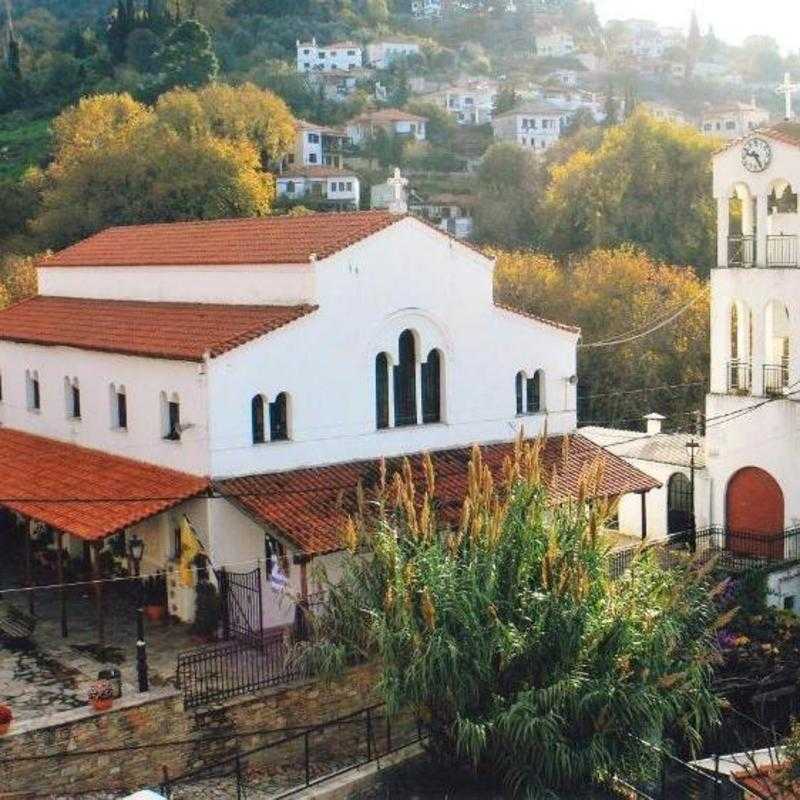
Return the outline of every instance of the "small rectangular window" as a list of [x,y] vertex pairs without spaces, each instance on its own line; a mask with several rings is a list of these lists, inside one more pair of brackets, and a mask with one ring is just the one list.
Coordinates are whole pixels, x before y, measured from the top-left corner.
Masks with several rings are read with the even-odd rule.
[[126,394],[121,392],[116,393],[117,409],[117,418],[118,428],[123,429],[127,429],[127,407]]
[[312,164],[316,164],[317,162],[317,155],[314,153],[310,153],[308,156],[309,163]]
[[32,408],[35,410],[40,410],[41,406],[40,390],[40,386],[38,377],[34,377],[31,384],[32,394]]

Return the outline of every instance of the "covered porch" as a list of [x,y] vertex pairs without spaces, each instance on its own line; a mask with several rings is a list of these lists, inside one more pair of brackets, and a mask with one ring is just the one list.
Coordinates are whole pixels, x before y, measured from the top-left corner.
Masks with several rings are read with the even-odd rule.
[[[177,607],[169,587],[175,580],[175,524],[179,514],[202,509],[207,480],[6,428],[0,430],[0,493],[3,510],[0,520],[0,544],[4,557],[0,565],[0,680],[18,718],[85,705],[85,684],[97,678],[100,667],[109,666],[120,670],[124,691],[138,690],[137,643],[146,639],[149,673],[154,686],[173,678],[177,652],[191,645],[189,629],[177,620],[186,618],[186,609]],[[145,623],[143,612],[148,605],[163,608],[158,623]]]

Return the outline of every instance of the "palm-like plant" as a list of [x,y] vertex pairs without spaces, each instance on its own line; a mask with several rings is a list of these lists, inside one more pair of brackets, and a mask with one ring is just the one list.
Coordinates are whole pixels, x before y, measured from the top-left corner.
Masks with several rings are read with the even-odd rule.
[[547,480],[540,467],[540,445],[520,441],[497,483],[476,449],[469,467],[469,488],[459,520],[433,502],[436,476],[429,460],[415,477],[409,464],[390,481],[383,479],[374,500],[361,499],[360,512],[343,533],[349,551],[342,578],[330,588],[329,611],[318,620],[317,637],[301,654],[308,664],[326,673],[336,672],[354,657],[379,659],[383,668],[379,687],[391,714],[412,707],[426,720],[439,753],[468,760],[478,769],[494,772],[516,795],[537,798],[566,796],[618,774],[633,775],[650,764],[650,753],[640,740],[659,741],[667,728],[679,728],[693,740],[717,719],[717,702],[709,686],[715,612],[704,579],[688,568],[665,571],[644,553],[620,581],[607,577],[606,548],[599,532],[609,505],[583,499],[599,477],[600,464],[582,480],[586,490],[576,502],[555,506],[548,501]]

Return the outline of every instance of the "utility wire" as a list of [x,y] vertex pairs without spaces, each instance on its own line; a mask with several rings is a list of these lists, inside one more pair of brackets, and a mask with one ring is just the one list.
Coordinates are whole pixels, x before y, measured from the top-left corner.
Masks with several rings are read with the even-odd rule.
[[670,324],[684,314],[709,292],[709,287],[707,286],[700,292],[688,303],[669,316],[654,325],[643,331],[636,329],[615,339],[590,343],[578,343],[578,349],[589,349],[615,346],[633,341],[647,336]]

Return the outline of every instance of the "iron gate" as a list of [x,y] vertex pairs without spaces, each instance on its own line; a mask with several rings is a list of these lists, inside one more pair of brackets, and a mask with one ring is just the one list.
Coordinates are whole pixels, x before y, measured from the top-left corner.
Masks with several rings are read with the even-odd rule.
[[261,570],[259,566],[247,573],[232,573],[223,568],[215,571],[218,581],[221,604],[221,621],[224,640],[232,639],[256,646],[263,642],[263,612]]

